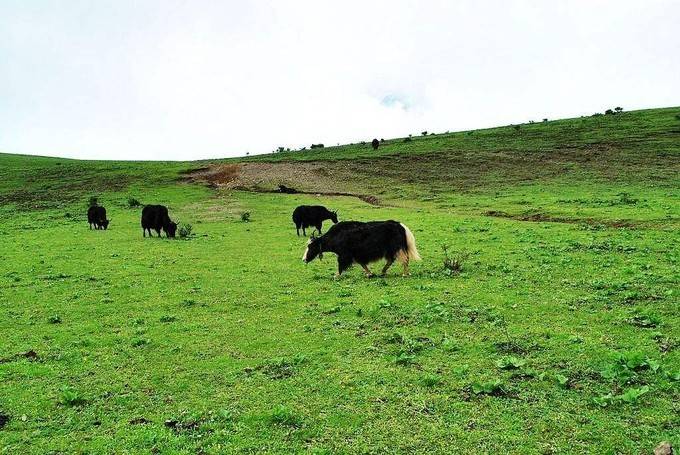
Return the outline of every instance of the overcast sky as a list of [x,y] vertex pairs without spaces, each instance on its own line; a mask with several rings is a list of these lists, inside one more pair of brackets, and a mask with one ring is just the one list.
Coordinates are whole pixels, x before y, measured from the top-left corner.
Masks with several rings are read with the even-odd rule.
[[336,1],[61,0],[0,0],[0,151],[82,158],[129,159],[197,159],[269,152],[279,146],[295,148],[321,142],[327,145],[416,134],[423,130],[441,132],[590,114],[620,105],[627,110],[680,105],[680,2],[668,0],[496,1]]

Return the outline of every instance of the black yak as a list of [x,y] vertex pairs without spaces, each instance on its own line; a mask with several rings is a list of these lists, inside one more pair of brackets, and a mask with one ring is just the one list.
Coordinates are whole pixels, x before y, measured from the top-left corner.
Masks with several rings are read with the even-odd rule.
[[338,267],[337,278],[354,263],[361,265],[368,277],[374,276],[367,265],[385,258],[386,262],[380,275],[384,276],[389,268],[396,259],[403,264],[404,276],[409,274],[408,266],[410,260],[421,260],[417,250],[414,236],[407,226],[396,221],[388,221],[363,223],[357,222],[348,222],[334,226],[323,236],[316,238],[311,238],[303,255],[303,260],[306,264],[317,257],[322,258],[324,252],[332,252],[337,255]]
[[103,206],[94,205],[89,207],[87,214],[90,230],[94,226],[96,230],[102,229],[107,230],[110,220],[106,219],[106,210]]
[[143,230],[143,236],[146,236],[147,229],[151,238],[152,236],[151,229],[156,231],[159,238],[161,235],[160,230],[163,229],[166,233],[167,237],[174,239],[178,225],[169,218],[167,206],[159,205],[147,205],[142,209],[141,223]]
[[298,237],[299,235],[299,230],[303,229],[303,235],[306,235],[306,227],[313,227],[321,234],[322,225],[324,220],[330,219],[335,225],[338,221],[336,212],[332,212],[322,206],[303,206],[305,205],[296,207],[292,215],[292,219],[296,227]]
[[373,149],[376,150],[377,150],[380,144],[380,140],[379,142],[377,138],[374,138],[371,143]]

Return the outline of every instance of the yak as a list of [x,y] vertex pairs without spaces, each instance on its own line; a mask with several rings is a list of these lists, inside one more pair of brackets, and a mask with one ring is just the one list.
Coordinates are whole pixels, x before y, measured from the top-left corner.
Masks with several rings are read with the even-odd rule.
[[322,225],[324,220],[330,219],[334,224],[338,222],[337,213],[333,211],[333,212],[322,206],[309,206],[304,205],[296,207],[292,215],[292,219],[296,227],[298,237],[300,229],[304,230],[302,234],[306,236],[306,228],[313,227],[321,234]]
[[377,150],[380,144],[380,140],[379,142],[377,138],[374,138],[371,143],[373,149],[376,150]]
[[110,222],[106,217],[106,210],[103,206],[94,205],[89,207],[87,214],[90,230],[94,226],[96,230],[102,229],[106,230]]
[[324,252],[331,252],[337,254],[338,268],[336,279],[355,262],[361,265],[368,277],[374,276],[367,264],[383,259],[387,260],[380,275],[384,276],[396,259],[403,264],[403,276],[409,275],[409,261],[421,259],[417,249],[414,237],[408,226],[393,220],[363,223],[359,222],[345,222],[332,227],[326,234],[317,238],[312,236],[303,255],[303,262],[308,263],[317,257],[322,258]]
[[152,229],[156,231],[159,238],[161,235],[161,229],[165,230],[167,238],[174,238],[177,230],[177,224],[170,219],[167,207],[160,205],[147,205],[142,209],[141,224],[143,231],[143,237],[146,236],[147,229],[150,237],[154,237],[151,232]]

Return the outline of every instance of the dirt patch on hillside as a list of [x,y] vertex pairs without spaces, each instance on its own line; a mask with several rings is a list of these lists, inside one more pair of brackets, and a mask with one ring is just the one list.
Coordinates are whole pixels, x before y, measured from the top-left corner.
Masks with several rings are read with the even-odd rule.
[[192,181],[203,182],[214,188],[237,189],[259,192],[291,194],[319,194],[327,196],[345,196],[354,197],[373,205],[381,205],[381,200],[376,196],[352,190],[357,187],[356,176],[356,170],[354,162],[283,162],[279,163],[257,163],[217,164],[191,171],[186,176]]

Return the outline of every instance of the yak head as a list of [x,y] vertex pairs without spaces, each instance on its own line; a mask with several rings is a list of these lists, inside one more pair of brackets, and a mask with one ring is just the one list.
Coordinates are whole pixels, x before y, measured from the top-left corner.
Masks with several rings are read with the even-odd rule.
[[170,221],[164,228],[168,237],[171,238],[175,238],[176,234],[177,227],[177,223]]
[[334,224],[338,223],[338,218],[337,213],[336,211],[332,211],[331,213],[330,211],[330,219]]
[[308,263],[315,259],[318,256],[321,260],[323,256],[322,249],[322,242],[321,238],[317,238],[312,236],[309,240],[305,251],[302,258],[303,262]]
[[107,229],[109,224],[111,220],[106,219],[102,221],[101,224],[104,230],[106,230]]

